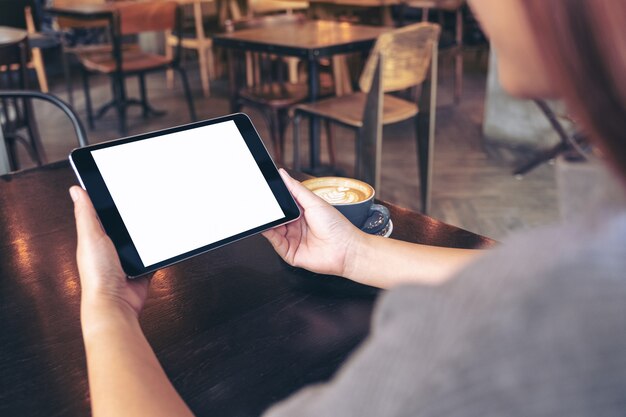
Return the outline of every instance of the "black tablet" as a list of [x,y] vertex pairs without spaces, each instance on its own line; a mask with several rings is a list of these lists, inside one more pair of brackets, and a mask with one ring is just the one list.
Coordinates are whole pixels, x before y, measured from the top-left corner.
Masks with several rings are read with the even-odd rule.
[[129,277],[135,277],[296,219],[300,216],[299,208],[288,191],[255,128],[245,113],[227,116],[130,137],[73,150],[70,156],[70,161],[83,188],[88,192],[104,229],[115,245],[124,270]]

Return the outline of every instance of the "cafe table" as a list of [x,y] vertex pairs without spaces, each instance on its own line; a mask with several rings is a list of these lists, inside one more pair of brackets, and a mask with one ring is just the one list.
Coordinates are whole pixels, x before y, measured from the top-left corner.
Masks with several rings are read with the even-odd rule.
[[[232,50],[236,50],[269,53],[281,56],[291,56],[301,58],[307,63],[308,73],[308,81],[309,101],[313,102],[317,99],[320,91],[320,84],[318,68],[320,58],[330,58],[336,55],[358,52],[366,52],[370,50],[378,36],[390,30],[390,28],[359,25],[342,22],[320,20],[308,21],[281,25],[280,27],[262,27],[215,35],[213,39],[214,45]],[[310,172],[314,174],[319,173],[320,147],[320,129],[319,122],[316,118],[312,118],[309,128],[310,148]],[[231,108],[235,108],[239,87],[233,70],[229,71],[231,94]],[[228,57],[232,67],[232,52]]]
[[[253,416],[307,384],[328,379],[368,333],[370,316],[378,290],[335,277],[317,275],[285,264],[262,236],[254,236],[158,271],[152,277],[149,298],[141,317],[142,328],[174,386],[197,416]],[[80,286],[75,260],[76,238],[71,199],[67,189],[77,182],[68,162],[61,162],[0,177],[0,416],[89,416],[89,398],[86,366],[79,322]],[[494,244],[491,240],[396,206],[389,205],[394,226],[393,237],[414,242],[464,248],[481,248]]]

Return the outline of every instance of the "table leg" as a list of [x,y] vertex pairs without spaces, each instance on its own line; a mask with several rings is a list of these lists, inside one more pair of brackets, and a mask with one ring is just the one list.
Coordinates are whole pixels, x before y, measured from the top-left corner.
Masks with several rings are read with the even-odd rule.
[[121,136],[126,136],[127,132],[126,113],[126,94],[125,90],[124,79],[122,75],[115,75],[113,78],[114,85],[117,93],[116,101],[116,107],[118,115],[118,130]]
[[10,162],[9,160],[8,151],[3,134],[1,127],[0,130],[0,175],[8,174],[11,170]]
[[235,113],[240,111],[241,107],[239,103],[238,95],[239,89],[238,77],[234,53],[236,52],[229,48],[227,50],[227,60],[229,81],[230,99],[230,109],[231,113]]
[[463,88],[463,17],[462,8],[459,8],[456,13],[456,42],[455,65],[454,99],[456,105],[460,102]]
[[24,113],[26,118],[27,130],[28,131],[34,158],[38,166],[44,165],[48,162],[44,147],[42,143],[34,113],[31,99],[25,98],[24,101]]
[[389,5],[384,5],[386,6],[381,6],[381,23],[383,26],[390,27],[395,27],[395,23],[392,15],[391,6]]
[[[320,159],[320,120],[316,117],[312,116],[309,121],[310,160],[310,170],[314,174],[318,167]],[[309,101],[314,102],[317,98],[319,94],[319,82],[318,63],[316,57],[309,57],[308,64],[308,73],[309,77],[308,81],[309,93]]]

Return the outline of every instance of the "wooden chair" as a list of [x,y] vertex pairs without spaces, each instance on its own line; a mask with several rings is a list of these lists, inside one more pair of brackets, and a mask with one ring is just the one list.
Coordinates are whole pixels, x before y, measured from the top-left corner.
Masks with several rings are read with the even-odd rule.
[[[430,204],[430,188],[433,152],[437,71],[437,50],[441,27],[430,23],[418,23],[383,34],[378,38],[362,73],[359,83],[361,91],[312,103],[300,104],[294,108],[294,169],[299,170],[299,124],[302,116],[318,117],[325,121],[332,163],[334,159],[330,121],[357,131],[355,176],[373,185],[379,191],[382,142],[382,126],[415,118],[422,211],[427,212]],[[412,101],[385,93],[411,90]],[[429,66],[431,70],[430,84],[426,83]]]
[[[463,86],[463,35],[464,31],[463,18],[463,6],[467,0],[402,0],[401,21],[401,25],[403,25],[404,17],[408,7],[422,9],[422,21],[428,21],[429,11],[434,10],[441,12],[451,12],[455,14],[455,35],[454,40],[444,44],[440,44],[440,47],[453,55],[455,62],[454,91],[454,101],[458,104],[461,98]],[[440,20],[442,19],[440,14]]]
[[[288,121],[288,111],[292,106],[305,100],[308,96],[308,86],[303,83],[288,83],[286,64],[282,59],[271,54],[253,52],[239,53],[237,57],[233,55],[237,52],[231,52],[234,59],[228,60],[235,66],[230,70],[234,72],[237,85],[243,85],[238,91],[232,107],[237,110],[245,106],[250,106],[260,110],[268,124],[276,160],[282,163],[284,154],[284,134]],[[295,22],[304,22],[305,16],[298,14],[280,14],[253,18],[249,18],[227,23],[227,31],[240,30],[288,24]]]
[[[212,40],[208,32],[209,28],[203,14],[203,4],[213,3],[215,0],[176,0],[180,5],[186,8],[191,8],[193,20],[192,25],[183,24],[181,33],[169,31],[166,35],[166,55],[172,58],[176,45],[180,42],[182,48],[196,50],[198,57],[198,62],[200,70],[200,75],[203,94],[207,97],[210,95],[210,80],[215,77],[215,69],[214,56],[212,48]],[[167,79],[168,87],[173,88],[173,70],[167,70]],[[217,30],[217,17],[216,15],[215,29]]]
[[[117,108],[120,134],[126,135],[126,108],[131,105],[141,105],[144,119],[151,114],[156,115],[160,114],[149,105],[146,92],[145,77],[147,73],[161,70],[172,69],[178,72],[182,80],[191,119],[196,121],[196,116],[192,98],[186,74],[180,63],[181,41],[180,37],[173,58],[132,48],[124,50],[122,43],[122,37],[129,35],[135,35],[144,32],[163,32],[181,29],[181,15],[179,5],[174,1],[161,1],[159,2],[125,2],[118,5],[115,13],[112,31],[113,45],[112,53],[107,52],[79,55],[79,60],[83,69],[83,83],[90,129],[94,127],[94,119],[89,92],[88,76],[95,73],[107,74],[110,78],[114,97],[112,101],[103,107],[96,117],[102,116],[109,108],[113,107]],[[140,91],[140,100],[131,99],[127,98],[125,88],[125,78],[131,76],[138,76]]]
[[[74,106],[73,93],[73,78],[71,74],[70,56],[74,56],[80,61],[78,57],[96,53],[98,54],[107,53],[111,54],[113,50],[112,42],[110,38],[110,31],[107,30],[109,23],[106,19],[102,20],[91,20],[75,19],[64,17],[55,17],[53,20],[53,26],[58,32],[63,34],[62,39],[63,47],[63,66],[66,70],[68,74],[67,81],[68,98],[70,105]],[[100,38],[97,43],[81,44],[81,43],[69,45],[67,41],[68,35],[74,30],[88,31],[103,36],[95,36],[95,38]],[[54,5],[58,7],[75,5],[76,4],[103,4],[106,0],[54,0]],[[139,46],[126,44],[122,47],[126,49],[133,48],[135,49]]]

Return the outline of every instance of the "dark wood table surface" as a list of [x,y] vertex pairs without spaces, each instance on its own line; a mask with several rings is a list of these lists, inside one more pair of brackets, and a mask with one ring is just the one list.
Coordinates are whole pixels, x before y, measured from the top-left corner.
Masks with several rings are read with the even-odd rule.
[[[370,50],[379,35],[390,30],[391,28],[351,24],[346,22],[338,22],[327,20],[311,20],[303,22],[283,25],[279,27],[272,26],[241,30],[228,33],[214,35],[213,42],[215,46],[233,49],[270,53],[283,56],[293,56],[301,58],[306,61],[308,70],[308,78],[309,100],[314,101],[319,97],[320,85],[318,66],[320,58],[355,52],[366,52]],[[315,174],[319,168],[320,150],[320,127],[317,119],[313,117],[309,127],[310,149],[310,171]],[[234,72],[230,70],[231,84],[231,103],[235,102],[239,87],[234,80]]]
[[[369,320],[377,291],[339,278],[322,276],[285,265],[262,236],[255,236],[159,271],[153,276],[150,296],[141,319],[142,326],[160,361],[179,392],[197,415],[230,416],[256,416],[269,405],[289,395],[304,385],[329,378],[350,352],[368,334]],[[84,416],[90,414],[86,367],[79,323],[80,286],[75,261],[76,238],[71,201],[67,190],[76,180],[68,163],[63,162],[0,177],[0,416]],[[467,248],[487,247],[492,241],[413,212],[390,205],[395,238],[416,242]]]

